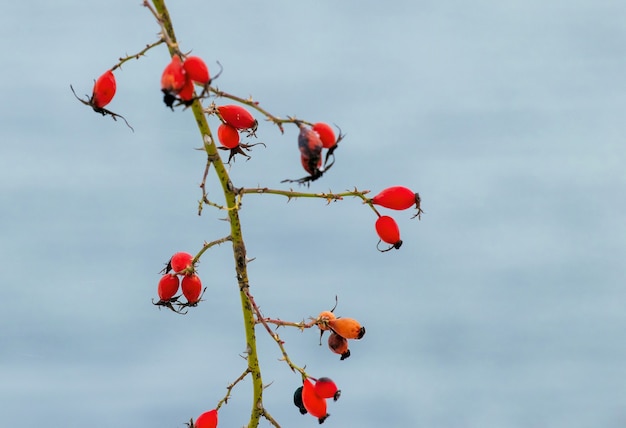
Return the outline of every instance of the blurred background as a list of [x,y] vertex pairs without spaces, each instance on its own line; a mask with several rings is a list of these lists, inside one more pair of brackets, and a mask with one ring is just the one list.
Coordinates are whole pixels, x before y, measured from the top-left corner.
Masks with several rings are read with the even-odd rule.
[[[491,1],[291,2],[169,2],[181,49],[203,57],[214,74],[219,60],[225,70],[215,85],[243,97],[251,95],[273,114],[338,124],[347,136],[336,152],[336,165],[309,189],[316,192],[408,186],[422,195],[423,220],[410,220],[411,212],[394,212],[405,243],[399,251],[376,252],[375,215],[354,198],[327,205],[321,200],[292,200],[270,195],[246,195],[241,212],[250,265],[251,289],[266,316],[299,322],[333,306],[338,295],[337,315],[357,318],[368,330],[363,340],[351,344],[352,356],[344,362],[319,343],[317,331],[278,330],[293,361],[314,375],[332,377],[344,392],[339,402],[329,404],[328,427],[624,427],[626,418],[625,222],[626,3],[615,1]],[[205,158],[191,112],[164,108],[158,82],[169,57],[163,45],[116,71],[118,93],[108,108],[126,117],[136,132],[79,104],[69,89],[90,95],[94,79],[123,57],[157,40],[158,25],[140,2],[37,1],[7,3],[0,17],[0,31],[7,44],[2,63],[0,118],[0,205],[3,309],[0,315],[0,425],[7,427],[180,427],[217,403],[245,368],[243,327],[230,247],[225,244],[206,253],[198,268],[207,290],[204,302],[184,317],[151,305],[162,266],[175,251],[197,252],[204,243],[228,235],[224,213],[207,207],[200,218],[196,212]],[[260,117],[259,142],[248,162],[240,157],[230,167],[235,186],[286,188],[281,179],[302,177],[294,125],[283,134]],[[316,419],[298,414],[291,397],[300,380],[282,361],[276,344],[259,328],[258,333],[267,409],[285,427],[315,427]],[[243,381],[220,412],[220,427],[240,427],[248,422],[251,388]],[[218,183],[210,176],[209,197],[220,203]]]

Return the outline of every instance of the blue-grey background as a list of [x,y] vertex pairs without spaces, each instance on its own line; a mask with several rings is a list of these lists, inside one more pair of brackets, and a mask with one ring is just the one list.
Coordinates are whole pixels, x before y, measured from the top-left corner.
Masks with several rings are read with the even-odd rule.
[[[316,331],[279,330],[292,359],[315,375],[333,377],[344,391],[339,402],[330,404],[328,427],[621,427],[626,425],[625,199],[626,3],[618,1],[482,1],[298,2],[285,1],[169,2],[181,47],[205,58],[214,71],[219,60],[225,71],[216,83],[222,89],[259,100],[270,112],[339,124],[347,134],[330,173],[311,185],[311,191],[381,188],[402,183],[421,193],[425,212],[421,223],[405,212],[396,213],[405,245],[397,252],[377,253],[373,213],[354,199],[326,206],[322,200],[287,200],[274,196],[246,196],[241,214],[249,255],[252,290],[265,315],[296,321],[330,308],[339,295],[338,315],[358,318],[367,328],[365,339],[351,345],[353,357],[343,362],[318,343]],[[122,57],[156,40],[157,24],[139,1],[80,2],[77,0],[7,2],[0,17],[3,42],[0,117],[2,308],[0,312],[0,427],[178,427],[213,406],[244,368],[242,325],[230,250],[226,244],[205,255],[198,270],[209,289],[201,306],[183,318],[151,305],[162,264],[176,251],[196,252],[204,242],[227,235],[223,213],[207,208],[201,218],[195,212],[205,159],[191,112],[171,112],[161,104],[158,78],[169,57],[162,46],[117,71],[118,93],[109,108],[126,116],[136,131],[96,114],[73,99],[70,82],[80,94],[90,93],[93,80]],[[237,160],[231,168],[236,186],[284,187],[279,180],[301,176],[294,126],[281,136],[276,128],[262,121],[258,135],[268,148],[255,147],[251,161]],[[317,427],[314,418],[299,415],[290,398],[300,379],[283,364],[275,344],[259,329],[264,381],[266,407],[284,427]],[[241,426],[247,423],[251,388],[243,382],[220,413],[220,426]],[[210,179],[211,196],[220,201],[215,179]]]

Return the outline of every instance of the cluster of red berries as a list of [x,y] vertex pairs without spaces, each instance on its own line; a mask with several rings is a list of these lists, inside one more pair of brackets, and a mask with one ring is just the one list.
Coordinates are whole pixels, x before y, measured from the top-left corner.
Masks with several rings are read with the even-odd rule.
[[316,379],[308,377],[303,380],[303,385],[297,388],[294,394],[293,400],[295,405],[303,415],[308,413],[317,418],[321,425],[330,415],[327,412],[327,403],[326,399],[331,398],[335,401],[339,399],[341,392],[337,387],[334,381],[327,377],[323,377]]
[[[161,76],[161,88],[165,105],[173,109],[175,105],[189,106],[195,100],[194,84],[202,85],[202,92],[197,98],[202,98],[208,91],[212,80],[206,63],[199,56],[187,56],[183,59],[178,55],[173,55],[169,64],[164,69]],[[295,180],[287,179],[282,182],[296,182],[301,184],[316,180],[334,164],[334,152],[344,136],[340,131],[337,137],[332,127],[326,123],[320,121],[309,127],[296,120],[296,124],[299,128],[298,145],[301,157],[301,165],[309,175]],[[231,150],[229,162],[236,153],[249,157],[242,149],[249,150],[255,144],[243,144],[240,140],[240,132],[246,131],[249,135],[254,135],[259,123],[246,108],[238,105],[224,105],[215,107],[213,111],[222,122],[217,131],[218,140],[224,150]],[[95,82],[91,96],[86,99],[77,98],[95,111],[104,115],[110,115],[115,119],[120,116],[132,130],[124,117],[104,108],[112,101],[116,91],[116,81],[112,69],[102,74]],[[322,150],[326,150],[325,157]]]
[[350,354],[348,343],[349,338],[359,340],[365,335],[365,329],[357,320],[350,318],[337,318],[333,311],[322,311],[314,321],[320,330],[320,340],[325,331],[331,331],[328,340],[328,345],[331,351],[337,354],[341,355],[341,360],[348,358]]
[[205,62],[199,56],[187,56],[183,61],[179,55],[173,55],[170,62],[163,71],[161,79],[161,88],[164,95],[164,102],[167,107],[173,108],[175,102],[185,105],[190,105],[194,99],[194,83],[200,84],[203,88],[203,92],[207,90],[211,80],[208,68]]
[[[383,190],[368,201],[372,204],[395,210],[404,210],[415,206],[417,212],[413,217],[421,218],[422,210],[420,205],[421,201],[419,194],[406,187],[400,186],[393,186]],[[399,249],[402,244],[399,228],[395,220],[389,216],[379,215],[375,224],[375,228],[380,240],[391,245],[389,248],[380,251],[385,252],[394,248]]]
[[212,112],[217,115],[221,122],[217,130],[218,140],[221,146],[220,149],[225,150],[230,150],[229,162],[237,154],[241,154],[249,158],[249,156],[242,149],[250,150],[250,148],[257,144],[245,144],[240,142],[240,132],[247,132],[247,136],[254,136],[258,126],[258,122],[246,108],[238,105],[230,104],[231,105],[213,106]]
[[218,425],[218,413],[216,409],[214,409],[209,411],[205,412],[198,417],[195,422],[192,420],[187,424],[188,428],[216,428]]
[[[190,254],[185,252],[177,252],[172,256],[163,272],[164,274],[159,281],[158,286],[158,290],[159,301],[153,304],[167,307],[178,313],[185,307],[196,306],[202,297],[203,291],[201,280],[196,273],[193,264],[194,257]],[[182,289],[182,295],[186,298],[186,302],[179,302],[180,295],[176,295],[181,287]],[[177,305],[176,310],[173,305]]]

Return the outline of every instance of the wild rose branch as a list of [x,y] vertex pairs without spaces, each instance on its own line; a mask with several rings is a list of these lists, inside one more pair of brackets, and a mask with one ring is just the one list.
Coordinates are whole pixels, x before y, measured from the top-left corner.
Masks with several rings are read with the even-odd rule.
[[[199,306],[206,291],[196,267],[201,258],[210,254],[209,249],[227,242],[231,243],[244,323],[247,366],[240,376],[226,387],[226,393],[213,407],[188,423],[190,428],[215,428],[218,424],[218,413],[229,400],[233,389],[250,373],[252,380],[252,403],[248,428],[257,427],[261,418],[265,418],[272,426],[280,426],[263,405],[264,386],[257,353],[256,325],[261,325],[278,347],[282,357],[291,370],[300,374],[300,386],[296,388],[292,402],[302,414],[311,414],[322,424],[328,417],[327,404],[329,399],[338,400],[340,392],[332,380],[326,377],[314,377],[290,359],[284,342],[276,332],[277,327],[293,327],[303,331],[313,328],[320,332],[320,345],[323,334],[328,333],[328,348],[343,360],[350,356],[349,342],[363,338],[366,330],[355,318],[336,317],[334,310],[324,311],[307,322],[291,322],[264,316],[251,293],[247,271],[248,262],[239,215],[244,195],[261,194],[284,196],[289,201],[295,198],[315,198],[325,200],[327,204],[354,197],[373,210],[375,215],[374,230],[378,239],[377,249],[384,252],[401,247],[399,226],[391,216],[381,214],[381,208],[399,211],[415,208],[418,220],[422,213],[420,195],[405,186],[393,186],[382,190],[370,199],[368,191],[323,192],[319,193],[263,187],[250,188],[234,186],[225,165],[240,155],[249,158],[253,147],[267,145],[259,142],[242,141],[241,137],[254,139],[260,123],[251,110],[284,133],[284,125],[291,124],[299,128],[297,142],[301,166],[308,175],[294,179],[284,179],[282,183],[296,183],[307,186],[323,177],[335,164],[335,153],[345,136],[337,126],[338,133],[325,122],[308,121],[291,116],[282,118],[269,112],[251,97],[243,98],[217,88],[215,82],[222,70],[212,77],[204,60],[198,56],[184,53],[178,45],[169,13],[163,0],[142,3],[153,15],[160,29],[160,38],[134,54],[121,57],[116,64],[95,80],[91,95],[80,99],[70,84],[76,98],[97,113],[121,119],[134,131],[124,117],[107,109],[117,91],[115,72],[120,72],[122,65],[134,59],[139,60],[150,50],[163,44],[167,46],[171,59],[161,73],[160,89],[165,106],[173,111],[190,109],[196,121],[207,159],[201,183],[202,196],[198,203],[198,215],[206,205],[227,212],[230,228],[229,236],[205,243],[195,255],[182,251],[174,253],[168,261],[157,286],[158,301],[153,303],[183,315]],[[221,185],[224,202],[218,203],[209,199],[205,180],[212,169]],[[218,123],[215,134],[209,123],[210,117]],[[217,104],[222,98],[237,104]],[[227,152],[227,160],[222,159],[220,151]],[[380,249],[381,242],[389,246]],[[210,100],[208,107],[202,104]]]

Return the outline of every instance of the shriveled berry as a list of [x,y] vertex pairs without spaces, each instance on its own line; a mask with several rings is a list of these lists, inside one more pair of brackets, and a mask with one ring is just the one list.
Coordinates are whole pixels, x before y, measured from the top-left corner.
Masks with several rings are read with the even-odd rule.
[[302,155],[308,158],[317,158],[321,156],[321,152],[323,147],[323,144],[318,134],[310,128],[304,125],[300,125],[300,130],[298,138],[298,146],[300,151]]
[[161,278],[158,284],[158,293],[159,297],[162,302],[166,302],[172,299],[178,291],[180,284],[178,276],[170,274],[164,274]]
[[303,167],[309,174],[314,175],[318,172],[322,164],[322,152],[323,144],[318,134],[310,128],[301,124],[298,139],[298,145],[301,155],[301,162]]
[[330,148],[334,146],[336,142],[336,137],[334,131],[331,126],[323,122],[319,122],[314,124],[312,128],[318,135],[323,144],[323,148]]
[[311,175],[318,173],[322,165],[322,160],[321,155],[316,158],[308,158],[301,154],[301,163],[303,168]]
[[110,103],[116,92],[116,81],[112,71],[108,70],[99,77],[94,84],[92,96],[90,102],[93,107],[100,109]]
[[340,361],[350,357],[350,353],[348,345],[348,340],[332,331],[328,339],[328,345],[332,352],[341,355]]
[[350,318],[338,318],[333,320],[329,321],[328,325],[334,332],[343,337],[347,339],[360,339],[364,336],[365,332],[365,328],[361,326],[357,320]]
[[306,408],[304,406],[302,399],[302,394],[303,386],[300,386],[295,390],[293,399],[294,403],[294,404],[299,410],[302,415],[306,414],[307,412]]
[[202,292],[202,284],[200,279],[198,275],[193,274],[191,275],[186,275],[183,277],[181,286],[183,294],[187,300],[189,305],[195,305],[200,299]]
[[240,136],[238,130],[232,126],[222,122],[218,128],[218,139],[222,146],[230,149],[234,149],[239,145],[240,141]]
[[218,413],[216,409],[213,409],[202,414],[198,417],[193,425],[194,428],[216,428],[218,424]]

